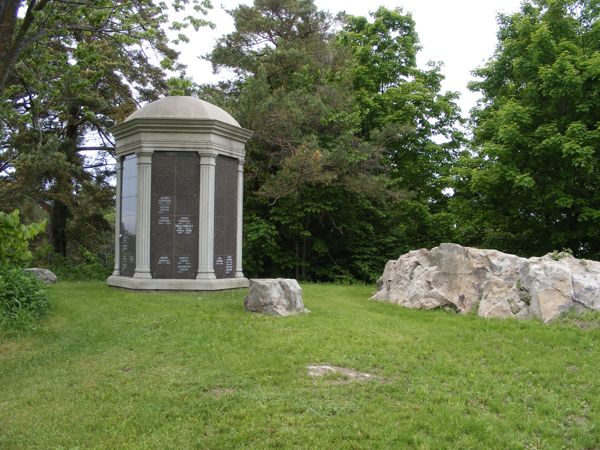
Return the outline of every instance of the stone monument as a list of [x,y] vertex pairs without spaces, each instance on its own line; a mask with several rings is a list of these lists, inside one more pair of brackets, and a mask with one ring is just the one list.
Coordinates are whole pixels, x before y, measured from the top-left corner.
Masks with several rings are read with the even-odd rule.
[[160,99],[141,108],[111,130],[116,140],[117,172],[117,191],[115,237],[115,265],[113,274],[107,280],[108,285],[133,289],[166,290],[214,290],[248,287],[248,281],[242,272],[242,217],[243,169],[246,143],[253,133],[240,127],[237,121],[221,108],[199,99],[182,96],[174,96]]

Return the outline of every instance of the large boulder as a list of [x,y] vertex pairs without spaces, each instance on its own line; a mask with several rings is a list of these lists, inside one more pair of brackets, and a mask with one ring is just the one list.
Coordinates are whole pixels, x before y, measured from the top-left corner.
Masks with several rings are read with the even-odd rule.
[[57,276],[51,271],[47,269],[41,268],[28,268],[24,271],[32,275],[40,281],[46,284],[53,284],[57,282]]
[[383,275],[378,281],[378,289],[372,299],[395,303],[406,307],[428,309],[443,308],[466,313],[476,311],[481,317],[514,318],[537,317],[547,323],[568,310],[600,310],[600,262],[578,259],[567,253],[551,253],[544,256],[527,259],[493,250],[484,250],[465,247],[455,244],[442,244],[430,250],[424,249],[412,251],[386,264]]
[[251,279],[249,283],[249,291],[244,300],[245,309],[249,311],[262,313],[270,315],[285,316],[309,311],[303,305],[302,294],[302,290],[298,283],[295,279],[286,279],[278,278],[276,279]]

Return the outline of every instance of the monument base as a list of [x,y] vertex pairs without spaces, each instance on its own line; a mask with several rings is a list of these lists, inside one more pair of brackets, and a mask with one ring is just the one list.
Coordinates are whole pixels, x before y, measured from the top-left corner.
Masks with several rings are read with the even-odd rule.
[[228,278],[208,280],[188,279],[142,279],[130,277],[112,275],[107,280],[107,284],[110,286],[136,290],[169,290],[192,291],[209,291],[233,289],[246,288],[250,285],[247,278]]

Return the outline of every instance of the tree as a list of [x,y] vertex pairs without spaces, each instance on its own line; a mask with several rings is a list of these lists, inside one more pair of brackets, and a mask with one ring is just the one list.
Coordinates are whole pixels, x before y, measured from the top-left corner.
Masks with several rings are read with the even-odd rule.
[[598,1],[589,0],[532,0],[525,2],[518,14],[499,16],[498,47],[492,59],[474,74],[480,79],[472,83],[471,88],[483,94],[483,101],[473,113],[474,134],[472,154],[467,152],[455,172],[455,195],[453,207],[461,224],[460,233],[462,242],[490,247],[525,255],[540,254],[556,249],[569,248],[578,256],[600,258],[600,179],[599,175],[600,137],[600,30]]
[[[161,51],[166,57],[174,57],[174,52],[166,47],[166,36],[160,26],[168,21],[166,4],[162,2],[156,4],[152,1],[144,0],[124,1],[88,0],[74,2],[67,0],[28,0],[23,11],[23,0],[3,0],[0,4],[0,62],[0,92],[6,88],[12,75],[24,61],[22,57],[23,53],[40,42],[69,40],[76,33],[88,33],[97,36],[110,36],[115,44],[120,46],[129,45],[132,57],[138,52],[132,48],[136,43],[144,42]],[[188,15],[183,22],[172,21],[170,28],[174,30],[182,30],[191,24],[197,29],[210,23],[193,15]],[[191,0],[195,13],[205,14],[211,3],[206,0]],[[190,0],[173,0],[171,6],[175,12],[183,10]],[[178,40],[187,40],[185,34],[179,33]]]
[[[57,254],[67,255],[68,232],[74,240],[82,242],[95,234],[68,226],[74,211],[94,211],[91,216],[79,217],[79,222],[97,225],[96,232],[108,231],[112,225],[97,210],[112,203],[112,189],[107,181],[112,173],[105,163],[114,146],[106,129],[118,120],[122,120],[135,108],[136,102],[154,99],[168,90],[165,69],[180,69],[176,63],[177,53],[169,47],[169,41],[163,27],[168,23],[167,4],[145,0],[122,2],[85,0],[80,2],[33,0],[28,2],[21,15],[22,1],[4,1],[0,10],[1,55],[3,60],[0,76],[2,131],[0,153],[0,200],[6,210],[32,199],[49,212],[49,240]],[[94,150],[100,151],[94,161],[85,156],[86,142],[91,138],[95,141]],[[204,13],[208,2],[193,0],[194,8]],[[186,21],[196,27],[207,23],[189,16]],[[171,29],[183,30],[185,23],[171,22]],[[97,203],[97,208],[83,208],[83,203],[91,200]],[[181,0],[171,5],[177,10],[190,2]]]
[[449,238],[452,232],[451,222],[446,211],[448,196],[443,192],[448,186],[447,176],[464,139],[458,126],[462,121],[456,102],[457,92],[441,92],[442,73],[440,65],[431,62],[426,70],[417,67],[416,56],[420,48],[414,22],[410,14],[405,14],[400,8],[392,10],[381,7],[370,18],[346,16],[339,40],[353,50],[356,60],[353,70],[353,88],[360,119],[360,134],[364,139],[383,141],[385,161],[395,186],[405,194],[394,205],[399,211],[398,219],[406,234],[406,250],[421,246],[429,247]]
[[[409,218],[401,224],[404,211],[398,211],[400,201],[412,196],[410,183],[401,183],[398,174],[412,166],[408,163],[401,168],[397,163],[408,154],[403,151],[398,129],[411,136],[414,153],[433,153],[433,149],[448,149],[451,145],[433,143],[435,132],[447,131],[438,121],[444,113],[430,114],[427,108],[443,108],[443,99],[434,91],[442,78],[437,71],[423,72],[416,70],[414,59],[404,57],[403,51],[416,53],[414,26],[408,30],[409,38],[397,37],[397,23],[410,21],[398,12],[380,10],[372,29],[366,19],[348,17],[335,19],[307,0],[256,0],[252,6],[241,6],[231,11],[237,30],[220,40],[210,57],[215,68],[226,67],[233,70],[236,76],[231,82],[203,90],[203,94],[234,111],[242,126],[253,130],[255,135],[248,145],[246,168],[245,269],[251,275],[294,275],[298,278],[318,280],[355,279],[370,281],[377,277],[386,261],[410,245]],[[381,85],[377,59],[386,59],[393,67]],[[429,170],[418,186],[431,195],[432,189],[423,188],[441,171]],[[429,196],[419,194],[415,204],[428,209]],[[376,39],[381,39],[380,49],[365,57],[364,49],[371,48]],[[419,118],[414,118],[408,104],[419,102]],[[448,106],[449,115],[456,118],[454,106]],[[389,44],[395,46],[389,52],[383,48]],[[421,118],[428,122],[416,126]],[[453,96],[444,99],[450,104]]]

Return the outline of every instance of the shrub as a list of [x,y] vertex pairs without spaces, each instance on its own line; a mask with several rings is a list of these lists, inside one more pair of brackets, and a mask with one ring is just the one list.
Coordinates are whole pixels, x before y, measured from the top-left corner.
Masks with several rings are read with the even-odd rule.
[[15,210],[9,214],[0,211],[0,265],[11,267],[24,267],[31,261],[32,255],[29,249],[29,244],[31,240],[45,229],[45,221],[26,225],[20,223],[19,210]]
[[36,321],[40,319],[49,308],[49,302],[41,283],[33,276],[24,272],[21,268],[9,267],[6,265],[0,265],[0,328],[5,331],[10,330],[26,330],[35,328]]
[[49,309],[49,302],[40,282],[34,277],[24,272],[23,268],[31,261],[32,255],[29,249],[30,241],[44,230],[45,222],[35,223],[27,225],[20,223],[19,211],[16,210],[9,214],[0,211],[0,331],[5,332],[35,328],[35,323]]
[[113,268],[112,261],[108,261],[108,264],[104,263],[99,256],[82,247],[79,250],[80,256],[77,260],[54,254],[49,268],[55,273],[60,280],[78,281],[89,280],[104,280],[111,275]]

